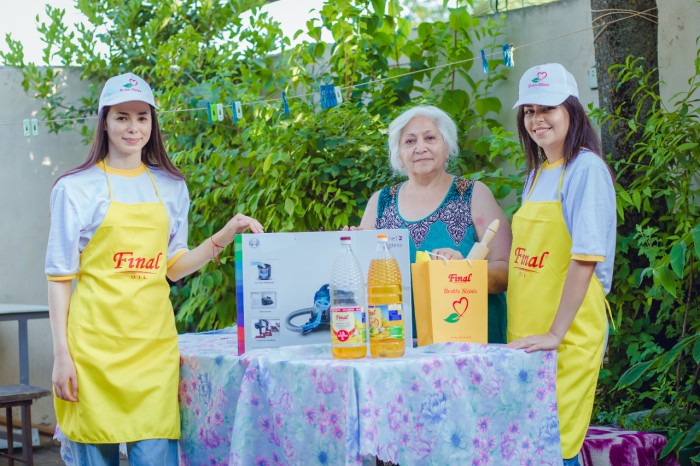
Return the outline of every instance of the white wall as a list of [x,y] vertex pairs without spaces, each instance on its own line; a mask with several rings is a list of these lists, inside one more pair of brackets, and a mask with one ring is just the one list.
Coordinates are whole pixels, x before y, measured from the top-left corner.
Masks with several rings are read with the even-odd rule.
[[[589,103],[598,106],[598,91],[589,85],[588,71],[595,66],[594,33],[591,27],[592,18],[590,0],[561,0],[552,3],[516,10],[507,14],[507,32],[502,41],[513,43],[517,48],[514,54],[515,66],[508,71],[508,79],[496,86],[496,93],[504,105],[498,119],[510,130],[516,133],[515,112],[511,108],[517,99],[518,81],[526,69],[535,65],[550,62],[560,62],[573,74],[578,84],[581,101],[586,109]],[[669,99],[673,94],[688,88],[688,80],[694,73],[694,61],[697,54],[696,38],[700,37],[700,4],[695,0],[657,0],[659,61],[662,99]]]
[[695,40],[700,36],[700,3],[696,0],[656,0],[659,9],[658,13],[659,29],[658,36],[660,79],[667,84],[661,87],[661,96],[665,101],[681,90],[687,90],[689,78],[694,75],[694,62],[697,56],[698,45]]
[[[21,86],[21,75],[14,70],[0,67],[0,200],[0,258],[0,302],[47,304],[46,281],[43,268],[48,226],[48,200],[51,187],[57,175],[79,164],[88,152],[77,132],[63,132],[59,136],[47,134],[46,127],[40,127],[40,136],[24,137],[21,124],[22,120],[36,115],[42,104],[25,94]],[[509,129],[515,130],[515,111],[510,108],[517,98],[517,81],[526,69],[536,64],[554,61],[563,63],[577,78],[583,104],[599,102],[597,92],[588,86],[588,71],[594,64],[593,33],[590,29],[565,36],[563,35],[591,27],[590,0],[562,0],[551,4],[517,10],[508,14],[508,32],[504,40],[521,47],[515,53],[515,67],[508,71],[508,80],[495,89],[504,106],[500,118]],[[666,98],[687,87],[687,81],[693,72],[693,63],[697,48],[695,40],[700,34],[700,7],[695,0],[656,0],[659,7],[659,59],[662,79],[667,83],[662,88],[662,96]],[[50,329],[47,321],[30,321],[30,383],[50,389],[52,354]],[[16,323],[0,323],[0,384],[17,383],[19,379]],[[38,400],[33,410],[34,422],[55,423],[51,399]],[[74,71],[62,74],[70,96],[75,99],[80,95],[81,85],[78,74]],[[559,39],[523,47],[555,36],[564,36]]]
[[[24,137],[22,122],[24,118],[40,118],[38,112],[42,104],[26,95],[21,84],[21,74],[12,68],[0,67],[0,195],[0,254],[2,260],[0,268],[0,303],[47,304],[47,282],[43,271],[49,224],[49,193],[56,176],[81,162],[88,152],[77,132],[65,132],[58,135],[47,133],[46,127],[39,125],[39,136]],[[48,319],[30,321],[28,325],[29,347],[30,384],[46,388],[51,388],[52,350],[51,335]],[[17,322],[0,322],[0,384],[19,383]],[[52,401],[48,396],[36,401],[32,409],[32,422],[55,424]],[[74,71],[61,75],[71,80],[66,83],[69,97],[78,97],[82,89],[78,74]]]

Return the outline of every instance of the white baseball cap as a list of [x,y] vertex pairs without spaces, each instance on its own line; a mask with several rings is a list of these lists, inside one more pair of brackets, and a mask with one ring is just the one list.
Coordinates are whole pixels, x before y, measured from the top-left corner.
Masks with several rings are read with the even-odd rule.
[[138,76],[133,73],[125,73],[111,78],[106,82],[99,99],[98,115],[104,106],[111,106],[132,101],[139,101],[147,103],[157,109],[155,102],[153,93],[148,83]]
[[561,64],[555,63],[549,63],[532,67],[525,72],[521,78],[519,84],[519,98],[513,108],[526,104],[552,106],[558,105],[565,101],[569,96],[579,97],[577,85],[573,75],[564,68]]

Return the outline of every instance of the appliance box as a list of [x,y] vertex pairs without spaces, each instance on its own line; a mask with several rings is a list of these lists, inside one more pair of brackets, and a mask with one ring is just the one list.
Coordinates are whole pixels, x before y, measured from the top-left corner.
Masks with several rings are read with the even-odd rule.
[[368,230],[319,232],[246,234],[237,235],[235,239],[235,258],[238,340],[238,355],[243,354],[247,350],[305,344],[330,343],[329,308],[329,285],[332,267],[340,250],[340,236],[351,236],[352,248],[359,262],[366,283],[369,265],[376,248],[378,234],[388,234],[390,250],[398,262],[402,277],[404,332],[407,346],[412,347],[412,302],[408,229],[392,230]]

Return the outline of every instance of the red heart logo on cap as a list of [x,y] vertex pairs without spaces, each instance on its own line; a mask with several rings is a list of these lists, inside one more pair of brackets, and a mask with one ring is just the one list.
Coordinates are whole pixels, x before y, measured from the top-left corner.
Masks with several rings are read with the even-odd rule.
[[539,81],[540,81],[546,78],[547,77],[547,73],[544,71],[540,71],[542,72],[538,72],[537,76]]
[[461,317],[467,310],[469,303],[468,299],[466,297],[462,297],[462,298],[458,300],[453,302],[453,310]]
[[129,79],[130,85],[131,83],[133,87],[134,86],[138,85],[138,81],[137,81],[132,78]]

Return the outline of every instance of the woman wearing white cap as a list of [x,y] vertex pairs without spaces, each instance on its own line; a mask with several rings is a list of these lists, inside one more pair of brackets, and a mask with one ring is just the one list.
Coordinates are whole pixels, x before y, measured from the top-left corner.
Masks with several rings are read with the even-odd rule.
[[[192,251],[187,246],[189,196],[182,173],[169,161],[156,116],[154,96],[148,84],[132,72],[108,79],[100,96],[97,129],[86,161],[57,180],[51,194],[51,223],[45,269],[48,276],[49,307],[54,349],[53,385],[56,416],[66,440],[67,454],[78,465],[118,465],[120,443],[126,443],[131,465],[176,465],[180,431],[177,394],[179,363],[177,337],[167,278],[174,281],[192,273],[220,254],[221,249],[233,241],[235,234],[245,231],[263,232],[262,224],[251,218],[237,213],[224,227]],[[77,279],[75,290],[71,294],[72,279]]]
[[558,351],[557,402],[564,465],[578,465],[578,456],[590,421],[596,385],[607,332],[605,295],[610,291],[616,239],[616,204],[612,173],[602,157],[600,142],[578,98],[577,85],[572,75],[560,64],[545,64],[528,69],[520,80],[517,121],[520,139],[526,153],[528,174],[523,194],[523,202],[512,222],[513,238],[509,268],[507,297],[508,311],[507,336],[510,347],[527,351],[554,350]]

